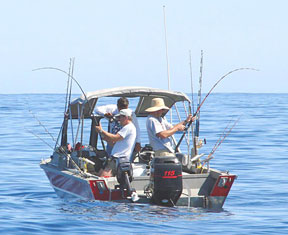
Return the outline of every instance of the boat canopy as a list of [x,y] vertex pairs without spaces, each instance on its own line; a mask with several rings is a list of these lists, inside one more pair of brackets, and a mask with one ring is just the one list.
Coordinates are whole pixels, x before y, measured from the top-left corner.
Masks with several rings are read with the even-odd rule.
[[71,112],[70,116],[74,119],[79,118],[78,114],[83,112],[82,118],[90,118],[93,112],[99,98],[104,97],[126,97],[128,98],[139,97],[139,101],[135,111],[136,117],[145,117],[150,114],[144,110],[150,107],[152,99],[156,97],[163,98],[166,106],[170,108],[177,102],[183,101],[187,101],[190,107],[191,102],[187,95],[183,93],[169,90],[164,90],[155,88],[143,87],[118,87],[116,88],[105,89],[87,93],[78,98],[73,100],[70,105]]

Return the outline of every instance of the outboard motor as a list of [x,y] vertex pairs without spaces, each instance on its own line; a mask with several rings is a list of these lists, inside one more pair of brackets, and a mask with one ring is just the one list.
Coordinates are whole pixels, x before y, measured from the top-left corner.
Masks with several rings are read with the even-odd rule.
[[151,164],[150,187],[152,194],[152,202],[158,205],[170,206],[174,206],[177,202],[181,194],[183,189],[182,176],[182,166],[177,157],[175,156],[162,156],[160,157],[156,157],[152,160]]
[[130,162],[125,159],[127,158],[119,158],[118,160],[117,173],[116,178],[117,176],[117,180],[120,185],[120,186],[122,193],[123,198],[124,196],[124,190],[127,190],[127,195],[130,196],[131,196],[132,192],[135,191],[135,190],[131,188],[131,184],[133,176],[133,172],[132,167]]

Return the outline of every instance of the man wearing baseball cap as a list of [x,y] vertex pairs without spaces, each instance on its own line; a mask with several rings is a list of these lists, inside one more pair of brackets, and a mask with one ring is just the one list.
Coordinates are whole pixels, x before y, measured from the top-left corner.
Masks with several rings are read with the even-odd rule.
[[178,131],[184,131],[186,125],[190,120],[194,121],[196,119],[190,114],[186,120],[179,123],[174,126],[165,120],[161,115],[170,108],[165,105],[163,98],[153,98],[151,102],[151,106],[144,111],[149,112],[149,116],[147,117],[146,126],[148,134],[150,144],[157,155],[165,155],[168,153],[174,153],[175,151],[173,148],[172,142],[169,137]]
[[[103,116],[109,119],[109,127],[108,129],[109,133],[116,134],[122,127],[118,119],[113,117],[118,117],[119,115],[120,110],[124,109],[128,109],[129,105],[129,100],[125,97],[120,97],[117,101],[117,105],[115,104],[110,104],[101,106],[97,106],[95,109],[95,113],[98,115]],[[139,152],[141,149],[141,138],[140,129],[137,118],[134,112],[132,112],[132,116],[131,114],[133,124],[136,128],[136,142],[134,150],[135,152]],[[112,145],[107,144],[106,152],[110,155],[113,147],[113,143]]]
[[[103,130],[101,124],[95,127],[97,132],[101,135],[103,139],[109,143],[114,145],[111,154],[112,158],[119,162],[119,158],[128,162],[129,162],[136,142],[136,129],[132,121],[132,109],[121,109],[119,113],[120,123],[124,127],[115,134],[113,134]],[[114,161],[110,161],[107,166],[104,170],[103,174],[109,174],[109,172],[115,175],[117,168],[117,163]],[[100,175],[101,177],[101,172]]]

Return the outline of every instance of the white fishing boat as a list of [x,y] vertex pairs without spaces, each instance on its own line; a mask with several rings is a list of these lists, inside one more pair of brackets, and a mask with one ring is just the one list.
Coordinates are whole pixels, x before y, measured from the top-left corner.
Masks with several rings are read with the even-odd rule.
[[[145,110],[150,106],[152,98],[159,97],[164,99],[166,106],[175,110],[182,110],[178,118],[184,120],[191,112],[191,102],[187,95],[181,92],[142,87],[123,87],[117,88],[101,90],[84,94],[70,103],[64,118],[58,139],[60,144],[56,144],[52,157],[41,161],[40,166],[45,172],[51,184],[58,196],[63,197],[75,197],[85,200],[96,200],[126,202],[135,201],[131,192],[136,192],[138,196],[137,203],[151,203],[170,206],[185,206],[211,208],[222,208],[226,198],[236,177],[232,174],[211,168],[209,163],[211,156],[198,153],[203,142],[193,132],[193,124],[188,128],[178,143],[174,139],[177,152],[168,156],[157,156],[145,140],[141,142],[142,148],[141,152],[135,154],[135,158],[130,166],[123,167],[119,177],[101,177],[96,174],[108,159],[103,142],[94,127],[99,122],[108,129],[110,120],[94,114],[94,108],[98,105],[100,100],[106,97],[125,97],[129,99],[138,98],[135,113],[138,119],[145,119],[149,115]],[[69,132],[74,124],[74,133]],[[144,124],[140,129],[145,131],[146,127]],[[68,143],[69,138],[73,138],[72,142]]]

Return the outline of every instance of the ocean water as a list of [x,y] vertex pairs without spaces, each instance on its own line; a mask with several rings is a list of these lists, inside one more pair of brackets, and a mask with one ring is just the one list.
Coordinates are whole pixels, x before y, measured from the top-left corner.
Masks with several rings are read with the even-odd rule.
[[180,207],[168,208],[151,205],[131,204],[123,204],[112,202],[101,202],[69,201],[58,198],[50,185],[46,176],[39,166],[40,159],[50,157],[55,143],[42,125],[56,138],[63,118],[65,95],[53,94],[22,94],[20,95],[0,95],[0,164],[1,168],[0,183],[0,234],[7,234],[118,234],[144,234],[148,233],[155,234],[210,234],[214,233],[223,234],[288,234],[288,118],[288,94],[211,94],[206,101],[201,109],[200,136],[208,141],[203,147],[200,152],[209,153],[231,119],[235,120],[240,117],[239,122],[215,153],[211,163],[211,167],[223,170],[227,170],[238,176],[227,198],[222,210],[214,211],[201,208]]

